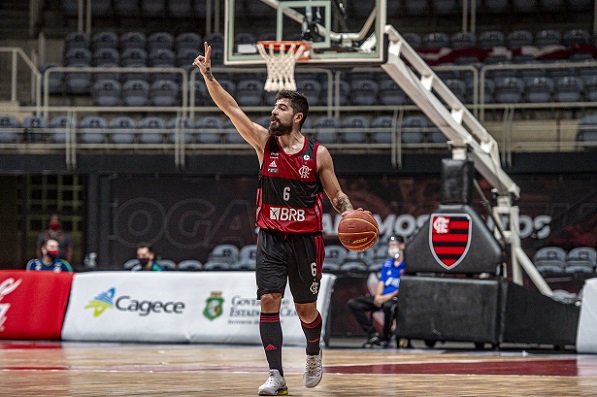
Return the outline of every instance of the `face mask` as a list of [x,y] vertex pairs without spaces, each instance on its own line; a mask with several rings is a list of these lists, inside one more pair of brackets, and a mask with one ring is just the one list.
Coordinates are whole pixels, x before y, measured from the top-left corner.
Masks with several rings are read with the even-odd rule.
[[61,225],[61,223],[59,222],[50,222],[49,226],[51,230],[56,230],[60,229]]
[[391,248],[393,249],[389,249],[388,252],[390,256],[395,258],[399,257],[400,253],[400,249],[398,248]]
[[58,257],[59,251],[60,250],[47,250],[47,255],[50,257],[54,260]]
[[148,263],[149,262],[149,258],[137,258],[141,266],[145,267]]

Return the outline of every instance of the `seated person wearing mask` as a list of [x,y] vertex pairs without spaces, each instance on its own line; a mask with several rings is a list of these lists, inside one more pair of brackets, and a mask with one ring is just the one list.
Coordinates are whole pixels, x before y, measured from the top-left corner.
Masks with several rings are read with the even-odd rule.
[[[390,333],[397,301],[400,279],[401,275],[405,272],[405,264],[403,256],[404,246],[404,239],[400,236],[391,236],[388,243],[388,253],[389,257],[382,265],[379,282],[374,296],[366,295],[353,298],[348,301],[348,306],[351,311],[362,328],[368,334],[368,339],[363,346],[368,348],[383,345],[388,348],[391,337]],[[370,314],[381,309],[384,313],[384,318],[383,335],[379,334],[373,324]]]
[[131,271],[165,271],[155,260],[155,254],[151,245],[147,243],[142,243],[137,246],[137,260],[139,263],[135,265],[131,268]]
[[57,272],[73,272],[73,269],[67,261],[59,258],[59,244],[58,240],[50,238],[45,241],[40,247],[41,257],[37,259],[33,259],[28,262],[26,266],[26,270],[47,270]]

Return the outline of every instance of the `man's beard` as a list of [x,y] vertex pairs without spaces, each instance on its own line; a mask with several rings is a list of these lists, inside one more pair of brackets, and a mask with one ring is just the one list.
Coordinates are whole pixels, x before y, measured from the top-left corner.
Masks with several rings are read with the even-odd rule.
[[270,136],[281,136],[289,134],[292,132],[292,125],[290,124],[286,125],[282,124],[279,120],[277,120],[278,124],[278,126],[274,127],[271,123],[268,130]]

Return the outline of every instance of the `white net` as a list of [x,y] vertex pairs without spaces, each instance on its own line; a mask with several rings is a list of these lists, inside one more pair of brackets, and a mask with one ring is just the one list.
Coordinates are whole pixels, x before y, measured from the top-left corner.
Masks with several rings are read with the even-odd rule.
[[[297,42],[286,43],[280,42],[270,42],[268,43],[258,43],[257,47],[261,55],[266,62],[268,75],[264,89],[267,91],[278,91],[282,89],[292,90],[296,90],[296,84],[294,78],[295,65],[298,59],[303,57],[308,45]],[[279,50],[275,49],[278,45]]]

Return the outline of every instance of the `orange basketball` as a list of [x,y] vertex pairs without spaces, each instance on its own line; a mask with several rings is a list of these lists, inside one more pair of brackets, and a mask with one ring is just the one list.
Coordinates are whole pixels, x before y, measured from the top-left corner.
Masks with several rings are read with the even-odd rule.
[[372,247],[376,242],[378,238],[379,232],[378,224],[372,215],[367,212],[356,210],[345,215],[340,222],[338,228],[338,236],[341,243],[344,247],[352,251],[359,252],[365,251]]

